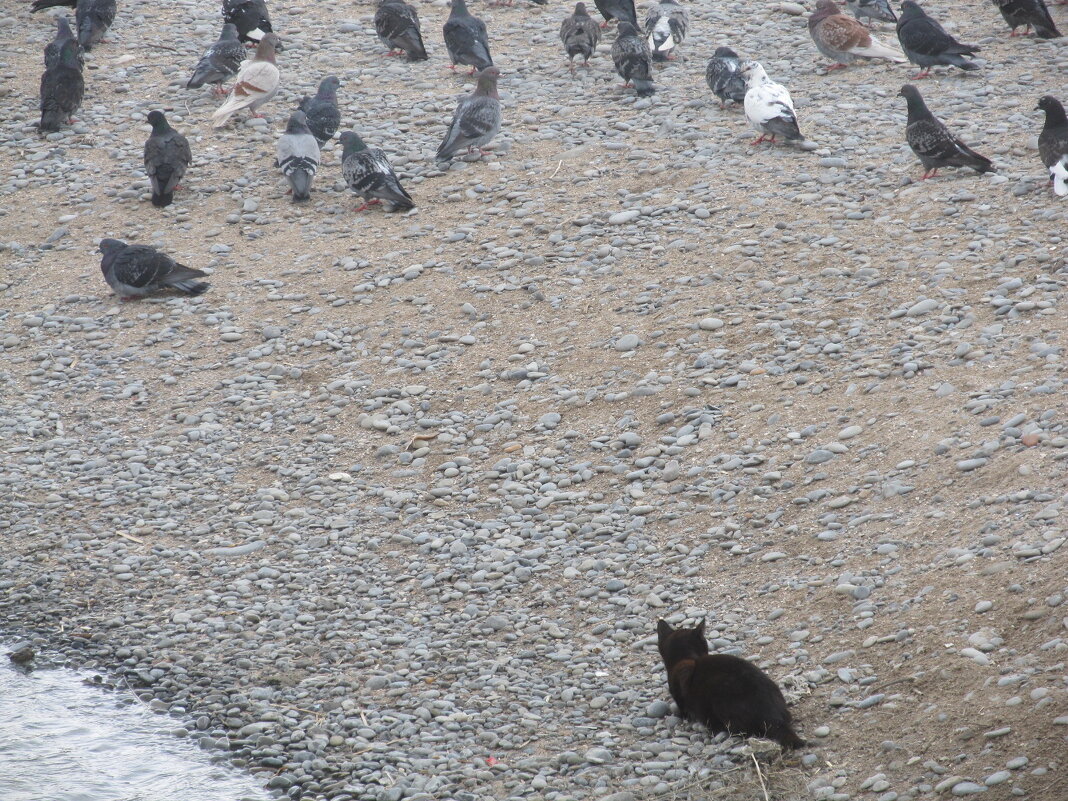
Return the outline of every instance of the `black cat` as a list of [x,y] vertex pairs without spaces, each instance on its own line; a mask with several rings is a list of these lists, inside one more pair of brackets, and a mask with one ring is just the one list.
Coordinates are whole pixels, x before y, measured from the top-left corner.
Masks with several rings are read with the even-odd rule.
[[712,731],[769,738],[778,741],[784,748],[796,748],[806,745],[792,729],[791,716],[779,687],[755,665],[745,659],[725,654],[710,654],[704,635],[705,621],[691,629],[674,629],[665,619],[658,622],[658,647],[668,673],[669,689],[682,717],[703,723]]

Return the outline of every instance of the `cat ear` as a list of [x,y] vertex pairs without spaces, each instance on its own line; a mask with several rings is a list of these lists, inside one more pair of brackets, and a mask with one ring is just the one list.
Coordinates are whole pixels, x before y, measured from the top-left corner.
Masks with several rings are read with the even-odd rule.
[[657,632],[659,637],[665,637],[673,632],[674,630],[666,620],[660,618],[657,625]]
[[707,619],[703,618],[698,624],[696,628],[697,633],[703,636],[705,631],[706,620]]

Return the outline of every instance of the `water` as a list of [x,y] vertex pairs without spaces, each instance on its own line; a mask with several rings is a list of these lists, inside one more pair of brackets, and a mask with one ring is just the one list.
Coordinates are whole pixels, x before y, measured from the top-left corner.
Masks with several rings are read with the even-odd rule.
[[6,649],[0,649],[0,797],[4,801],[161,801],[266,801],[273,798],[251,775],[224,764],[213,764],[210,755],[193,742],[169,734],[168,717],[154,714],[139,702],[120,706],[121,695],[82,684],[91,674],[61,669],[40,669],[25,675],[6,660]]

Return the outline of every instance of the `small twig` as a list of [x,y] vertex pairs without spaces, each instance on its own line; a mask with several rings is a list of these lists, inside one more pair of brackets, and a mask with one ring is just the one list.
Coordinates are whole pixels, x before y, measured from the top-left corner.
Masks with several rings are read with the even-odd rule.
[[749,753],[754,763],[763,794],[764,801],[770,801],[766,785],[765,784],[761,769],[755,753],[751,752]]
[[157,43],[153,43],[152,46],[153,47],[166,50],[172,52],[181,54],[184,52],[177,49]]
[[555,170],[550,177],[551,181],[556,175],[558,173],[562,166],[562,160],[560,160]]
[[139,544],[145,544],[144,540],[140,539],[136,537],[125,533],[121,531],[116,531],[115,533],[124,538]]

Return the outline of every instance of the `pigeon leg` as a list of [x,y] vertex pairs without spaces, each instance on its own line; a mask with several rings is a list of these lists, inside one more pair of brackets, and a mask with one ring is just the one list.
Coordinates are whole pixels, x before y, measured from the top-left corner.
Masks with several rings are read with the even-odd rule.
[[213,89],[213,95],[217,97],[224,96],[228,94],[228,90],[224,88],[221,84],[216,84]]
[[759,144],[763,142],[767,139],[767,135],[762,133],[760,137],[750,142],[750,145],[754,145]]
[[359,207],[355,209],[355,212],[361,212],[366,210],[373,205],[380,204],[382,200],[375,198],[364,203]]
[[847,64],[838,62],[831,65],[827,68],[826,72],[828,73],[835,70],[839,69],[843,69],[847,67]]
[[939,168],[935,167],[935,168],[925,171],[924,175],[922,176],[921,180],[927,180],[928,178],[932,178],[937,177],[937,173]]
[[917,80],[924,79],[928,77],[930,73],[931,67],[928,67],[923,70],[910,78],[910,80]]
[[474,75],[477,71],[476,67],[472,65],[468,75]]

